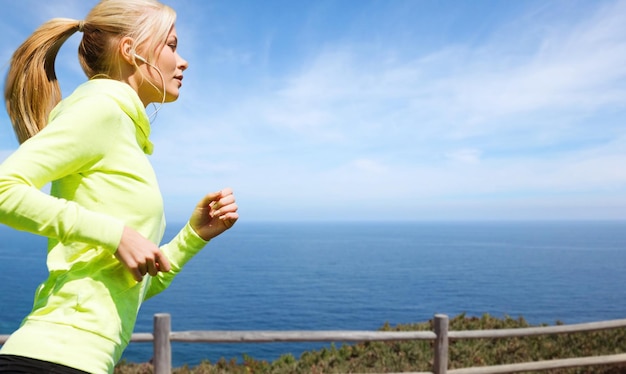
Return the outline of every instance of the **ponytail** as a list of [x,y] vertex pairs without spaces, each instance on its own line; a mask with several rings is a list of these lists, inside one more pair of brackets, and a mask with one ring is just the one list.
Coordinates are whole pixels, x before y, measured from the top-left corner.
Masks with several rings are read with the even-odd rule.
[[68,38],[82,27],[81,22],[69,19],[54,19],[45,23],[30,36],[15,52],[12,57],[6,79],[5,88],[5,100],[8,114],[19,142],[22,143],[37,133],[46,126],[49,114],[52,109],[61,99],[61,92],[55,72],[55,62],[59,49]]

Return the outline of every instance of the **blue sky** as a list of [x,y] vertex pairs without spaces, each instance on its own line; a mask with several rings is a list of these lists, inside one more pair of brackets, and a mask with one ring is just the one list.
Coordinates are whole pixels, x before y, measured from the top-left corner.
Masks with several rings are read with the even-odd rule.
[[[179,101],[164,106],[153,125],[154,156],[150,156],[159,177],[169,220],[183,220],[202,194],[231,185],[237,194],[242,221],[344,220],[626,219],[626,1],[378,0],[246,0],[164,0],[178,12],[179,52],[190,62]],[[3,76],[12,51],[41,23],[53,17],[83,18],[95,0],[25,0],[4,3],[0,55]],[[65,95],[85,79],[75,58],[79,34],[65,44],[56,65]],[[5,112],[0,113],[0,160],[18,147]]]

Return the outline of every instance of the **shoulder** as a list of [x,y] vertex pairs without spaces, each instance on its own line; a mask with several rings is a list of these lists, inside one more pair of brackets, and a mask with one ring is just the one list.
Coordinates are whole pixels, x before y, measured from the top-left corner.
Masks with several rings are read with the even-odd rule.
[[124,132],[124,113],[114,100],[104,94],[99,93],[79,94],[75,92],[59,103],[50,114],[47,125],[36,135],[30,139],[31,146],[49,147],[54,146],[58,148],[62,145],[76,150],[80,148],[87,147],[85,151],[99,153],[104,152],[106,145],[111,143],[113,139],[121,136]]

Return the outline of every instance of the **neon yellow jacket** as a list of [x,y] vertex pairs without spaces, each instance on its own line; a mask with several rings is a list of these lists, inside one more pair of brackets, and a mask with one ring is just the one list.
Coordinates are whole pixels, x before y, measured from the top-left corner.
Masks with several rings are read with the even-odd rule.
[[[50,277],[37,288],[32,311],[2,348],[0,353],[26,356],[58,363],[93,373],[111,373],[130,339],[141,302],[166,288],[185,263],[207,244],[187,224],[171,242],[161,247],[172,265],[172,271],[153,277],[147,276],[139,284],[114,256],[125,225],[134,229],[156,244],[161,242],[165,226],[162,199],[152,167],[147,157],[153,150],[149,140],[150,126],[144,107],[135,91],[125,83],[106,79],[96,79],[84,83],[71,95],[56,106],[50,115],[49,124],[38,134],[24,143],[0,167],[0,222],[18,229],[49,237],[47,264]],[[39,190],[52,181],[50,195]]]

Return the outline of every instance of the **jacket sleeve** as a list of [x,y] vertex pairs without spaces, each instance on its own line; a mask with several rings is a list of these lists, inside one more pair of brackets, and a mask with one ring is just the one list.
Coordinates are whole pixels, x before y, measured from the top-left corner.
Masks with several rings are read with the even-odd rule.
[[161,249],[168,259],[171,266],[170,273],[159,272],[157,276],[153,277],[148,290],[146,294],[145,299],[152,297],[161,292],[169,286],[176,275],[182,270],[183,266],[205,247],[208,242],[201,238],[193,229],[189,223],[188,222],[170,242],[161,246]]
[[0,165],[0,222],[16,229],[33,233],[56,239],[62,243],[81,242],[96,246],[100,246],[113,253],[119,244],[124,226],[122,221],[100,213],[88,210],[71,201],[51,196],[40,189],[48,183],[68,175],[86,171],[100,160],[106,150],[106,145],[116,133],[110,126],[119,126],[120,108],[113,103],[96,97],[83,99],[73,103],[53,117],[47,126],[35,136],[25,142]]

